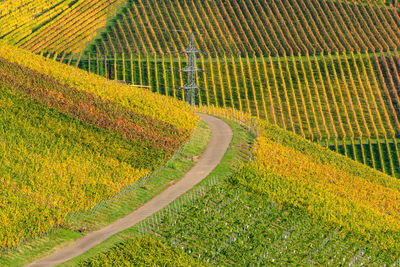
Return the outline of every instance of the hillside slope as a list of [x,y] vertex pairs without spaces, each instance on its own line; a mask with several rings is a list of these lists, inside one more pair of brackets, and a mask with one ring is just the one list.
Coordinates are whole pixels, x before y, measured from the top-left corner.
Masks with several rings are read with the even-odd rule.
[[[254,264],[271,265],[368,265],[394,264],[400,255],[399,241],[400,237],[400,229],[398,224],[400,197],[400,182],[396,179],[362,165],[293,134],[260,121],[259,126],[260,135],[253,149],[251,160],[229,179],[225,182],[213,187],[204,195],[199,192],[197,200],[182,208],[173,206],[151,219],[136,228],[138,235],[147,234],[173,248],[181,249],[194,258],[213,265],[250,265]],[[101,266],[104,261],[118,260],[122,252],[128,260],[129,254],[121,243],[115,248],[82,263],[86,266]],[[135,235],[132,240],[125,241],[127,245],[137,240]],[[132,252],[136,258],[138,253]]]
[[108,25],[106,30],[97,36],[91,47],[92,52],[100,51],[104,54],[131,54],[148,53],[161,55],[183,50],[188,43],[188,34],[193,31],[196,35],[196,45],[206,54],[215,56],[232,55],[239,56],[254,55],[261,56],[306,53],[314,53],[352,51],[378,51],[382,49],[395,49],[399,47],[400,19],[397,9],[392,6],[380,5],[375,1],[370,1],[366,4],[356,1],[310,0],[228,0],[204,1],[168,0],[164,1],[148,0],[129,0],[126,6]]
[[104,79],[84,72],[5,45],[0,45],[0,176],[1,180],[0,213],[3,222],[0,228],[0,248],[4,249],[16,246],[25,239],[34,237],[64,223],[67,215],[90,209],[100,201],[108,199],[147,174],[166,160],[181,146],[185,143],[199,120],[184,103],[124,85],[111,83]]
[[105,25],[108,18],[113,17],[118,7],[126,1],[122,0],[98,0],[94,1],[88,0],[42,0],[38,1],[24,0],[17,1],[13,0],[0,1],[0,39],[4,39],[10,43],[35,52],[48,51],[60,52],[64,51],[69,52],[77,52],[84,48],[86,42],[91,40],[96,35],[96,31]]

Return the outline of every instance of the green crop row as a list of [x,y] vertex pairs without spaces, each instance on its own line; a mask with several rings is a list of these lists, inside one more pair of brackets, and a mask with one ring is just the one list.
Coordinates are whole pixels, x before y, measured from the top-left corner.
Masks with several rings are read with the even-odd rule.
[[146,237],[129,240],[120,244],[106,253],[96,256],[81,264],[81,266],[93,267],[98,266],[166,266],[201,266],[206,264],[202,264],[197,260],[191,257],[181,250],[176,247],[168,246],[157,239],[148,236]]
[[[278,58],[269,57],[265,58],[255,57],[238,58],[234,57],[215,58],[202,56],[197,59],[197,66],[206,71],[197,74],[197,82],[204,90],[197,91],[196,102],[200,105],[213,105],[217,107],[232,107],[268,121],[311,140],[324,144],[332,144],[336,151],[344,150],[343,154],[349,154],[344,146],[337,147],[334,143],[351,142],[358,142],[358,140],[397,140],[400,130],[398,113],[400,98],[396,88],[400,85],[400,56],[396,53],[365,54],[349,52],[343,53],[299,56],[289,55]],[[71,60],[58,58],[64,62],[76,65],[83,69],[114,79],[148,87],[151,91],[185,100],[185,92],[179,88],[185,83],[186,76],[180,71],[186,64],[187,58],[170,54],[169,56],[137,56],[109,58],[97,57],[75,59]],[[394,149],[385,162],[380,150],[368,149],[358,160],[394,176],[399,176],[398,152]]]
[[[174,205],[157,216],[137,226],[138,235],[143,237],[133,237],[113,248],[80,264],[84,266],[98,266],[120,259],[120,255],[124,256],[125,264],[136,264],[148,256],[137,257],[138,251],[130,249],[133,243],[138,242],[142,239],[154,239],[200,262],[197,264],[226,265],[332,265],[350,264],[361,265],[395,263],[395,258],[388,253],[384,253],[375,247],[361,242],[339,229],[329,229],[308,215],[306,210],[294,207],[278,205],[275,201],[266,196],[262,196],[247,189],[234,186],[230,183],[223,183],[213,187],[189,205],[176,209]],[[168,254],[160,257],[159,261],[170,261]]]
[[283,0],[231,1],[203,1],[197,0],[190,2],[179,0],[158,1],[154,0],[138,0],[129,2],[93,41],[86,51],[111,55],[117,54],[156,54],[161,55],[183,51],[188,44],[189,31],[196,35],[196,45],[206,54],[216,56],[240,56],[253,55],[262,56],[273,55],[317,53],[352,51],[378,51],[382,49],[397,49],[399,44],[400,20],[397,9],[391,5],[380,6],[378,1],[367,1],[367,5],[356,1],[297,0],[293,1]]

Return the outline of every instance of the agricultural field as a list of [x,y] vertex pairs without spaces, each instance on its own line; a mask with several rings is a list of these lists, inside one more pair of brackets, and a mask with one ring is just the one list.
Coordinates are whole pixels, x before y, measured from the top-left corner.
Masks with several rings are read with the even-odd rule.
[[144,266],[183,266],[181,267],[190,266],[197,266],[201,265],[200,261],[194,259],[181,250],[167,246],[158,240],[150,237],[145,237],[137,240],[131,240],[125,243],[122,243],[121,246],[115,249],[108,254],[104,254],[95,259],[93,259],[89,262],[82,264],[82,266],[128,266],[133,263]]
[[[1,201],[1,213],[2,223],[0,232],[1,240],[0,246],[2,252],[26,240],[31,239],[65,223],[66,218],[77,212],[88,211],[101,201],[109,199],[147,175],[167,161],[180,147],[186,143],[198,120],[194,114],[183,104],[172,100],[170,104],[171,110],[179,110],[181,114],[169,115],[170,122],[146,112],[158,99],[168,106],[161,96],[155,94],[152,102],[146,102],[146,94],[151,98],[151,92],[141,92],[144,97],[140,99],[129,98],[131,107],[125,106],[117,100],[112,101],[93,92],[88,91],[89,84],[82,83],[66,71],[66,66],[59,64],[59,71],[63,71],[66,79],[71,79],[65,83],[38,68],[27,68],[31,64],[43,68],[48,62],[44,58],[5,46],[0,47],[0,77],[1,97],[0,105],[1,159],[0,176],[2,180]],[[76,74],[80,74],[89,81],[97,82],[83,71],[75,70]],[[104,78],[96,78],[99,83],[109,84]],[[48,70],[54,71],[54,62]],[[118,96],[108,89],[109,95]],[[128,88],[130,92],[138,89]]]
[[[400,184],[398,180],[371,169],[285,131],[274,126],[267,126],[259,121],[260,135],[252,151],[253,157],[244,167],[224,182],[212,186],[200,187],[186,198],[179,199],[169,207],[138,225],[134,230],[132,238],[92,258],[82,261],[83,266],[98,266],[111,260],[118,260],[125,252],[125,248],[145,238],[155,239],[167,246],[183,251],[205,265],[250,265],[254,264],[273,265],[380,265],[397,263],[400,252],[398,245],[398,232],[396,224],[397,208],[391,204],[396,203],[399,196]],[[134,258],[125,257],[127,264],[140,263],[141,258],[134,254]],[[166,254],[166,260],[173,260]]]
[[52,52],[44,53],[46,57],[113,79],[147,87],[154,92],[185,100],[185,92],[179,89],[185,84],[186,76],[180,71],[187,62],[187,57],[178,55],[188,43],[188,32],[195,32],[197,47],[204,53],[197,60],[197,65],[205,72],[197,74],[197,82],[203,90],[197,92],[197,102],[201,105],[214,105],[218,107],[233,107],[273,123],[393,176],[400,177],[398,154],[399,123],[398,118],[398,53],[400,17],[394,3],[362,2],[312,1],[307,0],[289,1],[278,0],[270,1],[187,1],[172,0],[164,2],[139,0],[128,2],[99,34],[86,49],[75,54]]
[[357,1],[295,0],[297,1],[277,0],[204,1],[197,0],[193,1],[173,0],[164,1],[146,0],[131,0],[107,28],[107,32],[102,33],[100,37],[95,40],[89,51],[96,53],[98,49],[103,54],[113,55],[118,54],[156,54],[160,55],[179,52],[183,50],[188,42],[187,31],[196,33],[197,47],[207,55],[218,56],[253,56],[294,54],[353,51],[376,51],[399,48],[400,18],[395,7],[386,5],[375,5],[369,1],[365,5]]
[[38,1],[26,0],[2,0],[0,4],[0,39],[6,40],[9,43],[34,52],[41,52],[45,51],[58,52],[71,52],[75,53],[85,48],[85,43],[89,41],[96,35],[96,31],[105,25],[108,18],[114,16],[118,7],[125,1],[119,0],[95,0],[91,1],[83,0],[42,0]]
[[[90,257],[76,258],[68,266],[159,265],[333,265],[400,266],[400,228],[399,224],[400,176],[400,4],[397,0],[190,0],[0,0],[0,222],[0,257],[13,254],[3,262],[7,264],[21,255],[18,266],[31,257],[27,249],[33,241],[70,224],[86,234],[85,230],[123,217],[177,181],[177,177],[162,177],[152,185],[145,184],[163,168],[177,169],[180,165],[171,163],[196,134],[207,132],[196,112],[224,118],[233,130],[248,133],[239,143],[235,136],[225,157],[215,171],[220,175],[218,182],[203,186],[210,177],[168,206],[125,232],[118,242],[90,252]],[[122,195],[128,197],[133,188],[138,189],[138,199],[125,199],[121,206],[132,205],[131,210],[118,206],[111,219],[103,220],[93,215],[99,207],[105,209]],[[52,251],[44,245],[36,250],[32,261]],[[190,46],[199,50],[194,59],[181,54]],[[183,161],[194,166],[201,156],[193,155]],[[192,96],[182,86],[195,84],[197,92]],[[186,103],[192,97],[196,102],[191,106]],[[66,239],[52,244],[66,245]],[[23,243],[25,248],[12,254]],[[209,138],[204,135],[204,150]],[[241,152],[233,156],[231,149]],[[192,69],[197,71],[191,75],[186,74]],[[240,161],[228,161],[240,156]]]
[[[398,96],[400,56],[397,52],[389,53],[384,52],[367,54],[351,52],[351,53],[332,53],[316,55],[273,57],[208,57],[202,56],[198,58],[197,63],[204,71],[196,76],[197,83],[203,88],[197,92],[196,101],[201,105],[213,105],[217,107],[231,107],[250,114],[298,134],[308,139],[319,143],[354,159],[394,176],[400,176],[398,160],[398,142],[400,126],[398,115]],[[106,61],[95,57],[90,60],[72,61],[71,64],[109,78],[150,87],[152,91],[179,99],[185,100],[184,91],[179,89],[185,82],[185,75],[178,71],[186,64],[187,58],[179,56],[148,56],[143,57],[139,56],[131,59],[110,59]],[[361,144],[366,144],[365,150]],[[349,150],[346,144],[350,144]]]

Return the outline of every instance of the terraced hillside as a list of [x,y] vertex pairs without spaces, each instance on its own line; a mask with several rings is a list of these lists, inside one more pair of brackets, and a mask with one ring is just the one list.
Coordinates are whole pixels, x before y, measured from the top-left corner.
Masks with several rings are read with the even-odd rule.
[[109,199],[147,175],[167,160],[186,142],[197,123],[198,119],[184,103],[132,87],[116,84],[74,68],[49,61],[41,57],[4,45],[0,45],[0,146],[1,154],[0,175],[1,179],[0,214],[2,221],[0,228],[0,247],[2,252],[28,239],[34,238],[54,228],[65,223],[66,218],[78,212],[89,211],[101,201]]

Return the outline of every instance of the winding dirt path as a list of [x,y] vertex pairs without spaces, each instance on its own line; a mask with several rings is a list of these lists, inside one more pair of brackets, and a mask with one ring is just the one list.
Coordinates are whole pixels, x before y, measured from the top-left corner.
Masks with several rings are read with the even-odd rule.
[[109,225],[97,231],[92,232],[81,238],[75,242],[56,252],[28,265],[30,267],[36,266],[45,267],[60,264],[80,255],[104,241],[110,237],[136,224],[160,210],[168,205],[180,196],[192,188],[210,174],[220,162],[225,154],[232,139],[233,135],[231,128],[223,121],[214,117],[202,114],[199,114],[204,122],[208,124],[212,131],[212,137],[205,152],[201,156],[196,165],[186,173],[184,177],[176,183],[172,185],[148,202],[131,213]]

